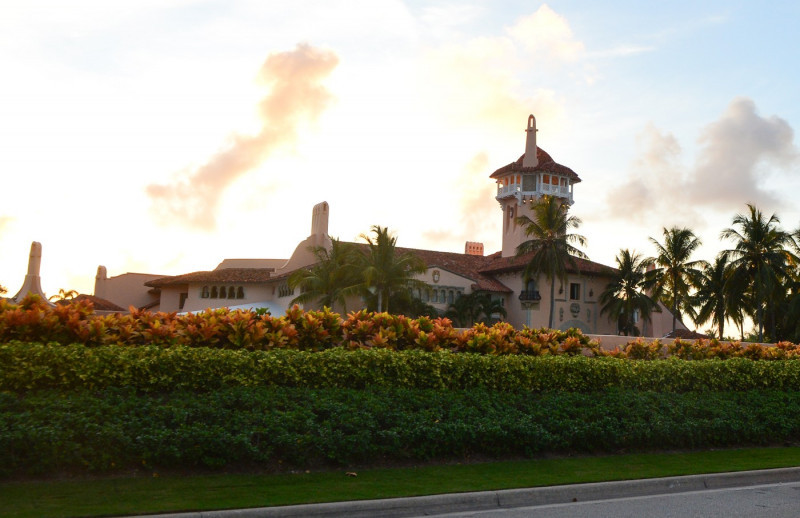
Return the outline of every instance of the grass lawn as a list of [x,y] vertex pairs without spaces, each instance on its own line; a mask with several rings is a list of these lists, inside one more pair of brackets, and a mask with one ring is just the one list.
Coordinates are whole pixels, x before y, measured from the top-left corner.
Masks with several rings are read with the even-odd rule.
[[273,475],[226,474],[195,476],[167,476],[0,483],[0,515],[8,517],[54,517],[116,515],[255,507],[423,495],[430,494],[515,488],[745,470],[800,466],[800,447],[725,450],[684,453],[638,454],[590,457],[576,457],[473,464],[439,465],[405,468],[359,470],[357,478],[346,476],[344,471]]

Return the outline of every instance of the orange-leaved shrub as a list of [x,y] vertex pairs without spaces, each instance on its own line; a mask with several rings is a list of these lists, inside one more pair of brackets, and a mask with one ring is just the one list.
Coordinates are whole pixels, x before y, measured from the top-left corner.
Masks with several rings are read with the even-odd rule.
[[294,306],[279,316],[247,310],[210,309],[197,313],[181,314],[132,309],[126,314],[96,315],[89,300],[60,305],[52,305],[36,296],[28,296],[17,305],[6,299],[0,300],[0,342],[16,341],[65,344],[138,346],[155,345],[162,347],[180,346],[251,350],[291,349],[313,352],[339,347],[351,350],[359,349],[414,350],[433,352],[441,350],[488,355],[567,356],[580,355],[648,360],[670,357],[689,360],[744,358],[760,360],[800,359],[800,347],[787,341],[770,346],[702,339],[694,341],[678,339],[665,346],[658,340],[633,339],[622,347],[606,350],[578,329],[561,330],[524,328],[518,330],[505,321],[490,325],[479,323],[466,330],[455,329],[448,318],[413,318],[385,313],[371,313],[365,310],[354,311],[344,317],[328,309],[306,311]]

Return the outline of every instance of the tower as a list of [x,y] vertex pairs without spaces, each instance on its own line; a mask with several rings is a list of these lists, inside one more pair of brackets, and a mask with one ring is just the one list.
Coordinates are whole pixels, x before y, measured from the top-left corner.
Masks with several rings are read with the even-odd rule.
[[537,135],[536,120],[533,115],[529,115],[526,131],[526,141],[525,152],[518,160],[496,170],[490,177],[497,182],[497,198],[503,213],[502,257],[515,256],[517,246],[527,239],[521,226],[516,221],[517,217],[525,215],[532,217],[531,205],[544,195],[550,195],[558,198],[569,205],[573,205],[573,185],[581,181],[578,175],[569,168],[557,163],[543,150],[537,146]]

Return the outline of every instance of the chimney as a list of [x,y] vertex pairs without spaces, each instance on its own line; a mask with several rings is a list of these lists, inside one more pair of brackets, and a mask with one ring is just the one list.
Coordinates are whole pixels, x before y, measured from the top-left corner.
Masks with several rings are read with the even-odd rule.
[[312,219],[311,236],[319,235],[324,236],[328,236],[328,229],[329,207],[327,202],[322,202],[314,205],[312,212]]
[[465,254],[467,255],[484,256],[484,247],[483,243],[467,241],[465,245]]
[[536,167],[538,164],[537,151],[536,134],[537,133],[535,116],[531,114],[529,117],[526,132],[526,143],[525,154],[523,160],[523,167]]

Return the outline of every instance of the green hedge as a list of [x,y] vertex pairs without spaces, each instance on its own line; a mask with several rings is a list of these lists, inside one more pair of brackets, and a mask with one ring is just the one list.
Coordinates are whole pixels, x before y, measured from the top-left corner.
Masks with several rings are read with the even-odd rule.
[[615,390],[593,394],[551,392],[537,395],[482,390],[452,391],[396,389],[330,389],[239,387],[201,394],[183,391],[148,396],[127,388],[77,392],[45,391],[23,395],[0,393],[0,475],[122,470],[139,467],[147,469],[240,466],[270,466],[305,467],[404,460],[453,459],[475,456],[530,456],[542,453],[605,452],[675,448],[702,448],[767,444],[795,440],[800,431],[800,392],[758,391],[731,393],[714,392],[675,394]]
[[90,348],[80,345],[47,345],[15,342],[0,345],[0,390],[13,392],[56,388],[64,390],[127,387],[154,392],[181,389],[204,391],[234,386],[273,386],[323,388],[363,388],[372,386],[444,389],[486,388],[491,390],[541,392],[550,390],[592,392],[614,387],[665,392],[748,390],[759,389],[800,390],[800,361],[763,362],[744,359],[686,361],[674,359],[652,361],[558,356],[495,356],[442,352],[332,349],[316,353],[291,350],[256,351],[150,346],[133,347],[107,346]]

